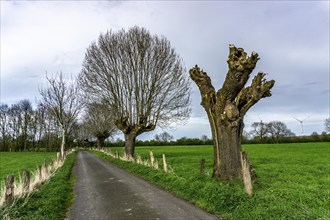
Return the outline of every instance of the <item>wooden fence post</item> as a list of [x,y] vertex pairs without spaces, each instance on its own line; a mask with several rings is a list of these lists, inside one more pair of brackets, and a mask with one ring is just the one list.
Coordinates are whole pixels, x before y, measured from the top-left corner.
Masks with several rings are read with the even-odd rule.
[[49,164],[49,171],[52,172],[54,168],[54,160],[52,157]]
[[42,166],[40,165],[38,165],[38,168],[39,180],[42,180]]
[[250,165],[248,160],[247,153],[245,152],[241,152],[241,163],[242,167],[243,181],[245,189],[245,192],[251,197],[253,193],[253,189],[250,170]]
[[150,151],[150,156],[151,166],[154,167],[154,162],[155,160],[154,155],[152,151]]
[[205,159],[202,159],[200,165],[200,175],[204,175]]
[[143,163],[142,160],[140,153],[139,155],[138,153],[137,158],[136,160],[137,164],[142,164]]
[[14,175],[11,175],[7,176],[6,188],[5,197],[5,203],[9,205],[14,201]]
[[24,191],[29,191],[30,187],[30,172],[28,170],[24,170],[23,173],[23,187]]
[[117,150],[116,150],[115,154],[115,158],[118,159],[119,158],[119,154]]
[[48,172],[48,167],[46,159],[44,159],[44,163],[43,167],[44,166],[45,173],[47,176]]
[[163,156],[163,160],[164,172],[167,173],[168,171],[168,169],[166,159],[165,154],[161,155]]

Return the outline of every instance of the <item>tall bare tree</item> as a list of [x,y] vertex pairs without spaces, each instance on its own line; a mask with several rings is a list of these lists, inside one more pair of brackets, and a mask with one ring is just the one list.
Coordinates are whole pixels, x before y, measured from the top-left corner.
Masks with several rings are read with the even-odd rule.
[[0,104],[0,125],[1,133],[0,131],[1,139],[1,145],[0,150],[3,151],[8,149],[8,140],[9,136],[8,127],[8,115],[9,109],[8,105],[4,104]]
[[41,102],[42,105],[48,112],[57,122],[60,126],[62,135],[61,150],[61,157],[63,158],[65,147],[67,133],[70,128],[73,124],[77,117],[82,107],[82,103],[80,98],[79,90],[75,80],[64,80],[62,72],[60,72],[51,77],[46,76],[48,83],[48,88],[41,88],[39,91],[42,97]]
[[188,79],[185,74],[185,69],[182,60],[171,46],[169,41],[164,37],[159,37],[155,35],[151,35],[145,28],[133,27],[127,31],[123,30],[116,32],[109,31],[104,34],[100,34],[97,42],[93,42],[87,50],[83,64],[83,68],[81,72],[79,82],[86,93],[98,100],[105,101],[113,111],[113,115],[115,118],[115,125],[124,133],[125,139],[125,150],[127,155],[134,156],[135,143],[136,137],[141,134],[155,129],[156,126],[165,127],[169,125],[173,122],[177,122],[185,120],[189,117],[190,111],[190,87]]
[[197,65],[189,71],[191,79],[196,83],[199,88],[202,98],[201,104],[207,113],[211,128],[214,145],[214,162],[213,177],[223,179],[242,178],[241,155],[241,139],[244,125],[243,121],[244,117],[248,110],[262,98],[271,96],[270,89],[274,86],[275,80],[266,81],[264,72],[260,72],[255,76],[250,86],[245,87],[246,84],[259,59],[258,54],[254,51],[249,58],[242,48],[237,48],[233,45],[229,45],[229,56],[227,61],[229,69],[227,73],[226,78],[221,88],[216,92],[207,73],[200,69]]
[[28,142],[31,124],[33,115],[33,111],[32,104],[29,100],[25,99],[23,100],[21,100],[18,104],[20,108],[22,122],[21,125],[22,126],[21,129],[22,132],[21,137],[21,143],[23,146],[24,151],[27,151],[28,149]]
[[109,106],[101,103],[95,103],[95,102],[88,105],[87,108],[84,121],[84,127],[88,133],[89,133],[94,136],[97,140],[97,144],[99,148],[104,147],[104,141],[109,137],[115,134],[118,128],[114,125],[114,121],[111,110],[110,111]]

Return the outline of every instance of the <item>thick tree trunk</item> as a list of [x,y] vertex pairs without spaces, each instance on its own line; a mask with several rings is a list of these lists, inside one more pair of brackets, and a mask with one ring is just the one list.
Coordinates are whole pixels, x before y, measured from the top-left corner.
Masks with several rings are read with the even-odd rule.
[[231,126],[233,125],[220,124],[218,131],[218,136],[217,134],[218,141],[216,141],[217,145],[213,145],[216,153],[213,157],[218,158],[218,163],[214,163],[213,176],[216,178],[225,179],[242,178],[241,171],[241,162],[240,158],[241,148],[241,128],[240,130],[241,125]]
[[196,83],[199,88],[202,98],[201,104],[207,113],[211,128],[214,145],[214,164],[213,177],[221,179],[225,179],[242,178],[241,151],[241,139],[244,125],[243,120],[246,113],[250,108],[262,98],[271,96],[270,89],[274,86],[275,80],[267,81],[264,78],[265,74],[261,71],[253,78],[251,86],[245,87],[245,86],[258,60],[258,54],[253,52],[249,58],[242,48],[237,48],[233,45],[229,46],[230,51],[229,56],[227,61],[229,69],[222,87],[216,92],[207,73],[200,69],[197,65],[189,71],[191,79]]
[[104,142],[106,138],[104,137],[102,137],[98,136],[97,139],[97,145],[98,149],[100,149],[104,147]]
[[[244,125],[243,122],[243,118],[239,116],[238,111],[236,107],[230,103],[228,103],[225,108],[225,111],[208,111],[208,115],[212,132],[214,152],[214,160],[213,177],[219,179],[227,179],[240,178],[242,177],[241,168],[241,139]],[[215,109],[220,106],[218,106],[212,109]]]
[[125,152],[128,158],[133,158],[134,156],[134,152],[135,148],[136,136],[138,136],[134,133],[132,132],[130,133],[126,133],[124,134],[125,140]]

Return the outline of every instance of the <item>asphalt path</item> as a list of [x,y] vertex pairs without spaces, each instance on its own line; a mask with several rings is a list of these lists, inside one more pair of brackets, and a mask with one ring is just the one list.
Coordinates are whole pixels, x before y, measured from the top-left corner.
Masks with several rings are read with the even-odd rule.
[[117,167],[117,166],[103,160],[86,151],[79,151],[76,166],[73,168],[76,175],[75,193],[76,195],[74,203],[69,213],[69,219],[90,220],[96,220],[107,219],[111,220],[128,219],[136,220],[141,219],[185,219],[189,220],[200,219],[205,220],[218,218],[191,204],[183,200],[178,198],[154,185]]

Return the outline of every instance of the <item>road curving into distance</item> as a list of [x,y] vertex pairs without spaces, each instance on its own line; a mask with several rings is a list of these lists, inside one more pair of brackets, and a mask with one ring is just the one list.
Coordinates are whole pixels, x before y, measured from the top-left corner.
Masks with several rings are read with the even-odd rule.
[[116,166],[101,159],[86,151],[79,151],[76,164],[74,170],[76,177],[75,193],[76,195],[74,203],[69,213],[69,219],[84,220],[99,220],[104,219],[111,220],[130,219],[134,220],[151,219],[183,219],[191,220],[198,219],[206,220],[209,219],[218,219],[216,216],[212,215],[197,207],[183,200],[178,198],[171,194],[148,182],[121,169]]

